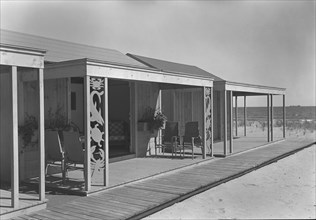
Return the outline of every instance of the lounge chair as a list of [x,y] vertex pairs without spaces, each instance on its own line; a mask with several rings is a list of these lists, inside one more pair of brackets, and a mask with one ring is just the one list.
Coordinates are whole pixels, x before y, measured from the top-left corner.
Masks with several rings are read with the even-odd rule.
[[203,155],[203,152],[202,139],[199,133],[198,124],[199,123],[196,121],[192,122],[187,122],[185,125],[185,133],[182,139],[183,156],[184,158],[185,149],[190,149],[192,152],[192,160],[194,157],[194,147],[200,147]]
[[65,154],[63,149],[61,145],[60,138],[57,131],[46,130],[45,133],[45,145],[46,167],[45,172],[47,175],[47,170],[49,165],[51,164],[55,164],[55,162],[60,162],[63,180],[65,179],[65,171],[66,173],[65,166]]
[[181,154],[180,141],[179,143],[180,138],[179,137],[178,126],[178,122],[173,122],[167,121],[165,127],[165,128],[162,132],[161,143],[158,143],[157,138],[155,138],[155,154],[157,157],[157,149],[161,149],[164,155],[166,149],[170,149],[172,153],[172,157],[175,153],[175,156],[177,156],[177,152],[180,148],[180,152]]
[[79,132],[67,131],[63,131],[63,143],[65,151],[65,160],[68,168],[69,165],[72,164],[76,167],[77,164],[84,164],[84,151],[82,145],[82,144],[80,141],[80,137]]

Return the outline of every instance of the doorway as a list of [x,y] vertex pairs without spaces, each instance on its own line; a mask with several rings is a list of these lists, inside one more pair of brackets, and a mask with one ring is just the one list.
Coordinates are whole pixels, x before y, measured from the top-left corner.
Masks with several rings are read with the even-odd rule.
[[108,114],[109,122],[108,126],[109,130],[109,154],[110,158],[119,157],[127,155],[131,153],[130,128],[130,86],[129,82],[121,80],[115,80],[109,79],[108,84]]
[[84,85],[83,78],[78,77],[74,77],[72,78],[71,79],[71,102],[70,106],[71,110],[71,122],[78,128],[81,133],[83,133],[84,129]]

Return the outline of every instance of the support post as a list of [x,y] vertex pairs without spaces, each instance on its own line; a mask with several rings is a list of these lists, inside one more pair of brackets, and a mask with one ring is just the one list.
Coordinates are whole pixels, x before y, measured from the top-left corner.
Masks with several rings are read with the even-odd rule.
[[285,95],[283,95],[283,138],[287,137],[286,136],[286,115],[285,100]]
[[211,88],[211,155],[209,156],[213,157],[214,153],[213,152],[214,148],[213,147],[214,140],[213,137],[214,133],[213,122],[214,118],[213,117],[214,113],[213,115],[214,104],[213,93],[214,91],[212,86]]
[[203,87],[203,101],[202,99],[203,105],[203,115],[202,113],[203,117],[203,154],[202,156],[204,160],[206,157],[206,148],[207,142],[206,138],[207,134],[206,129],[206,123],[207,125],[206,120],[207,120],[206,117],[207,106],[206,105],[206,87]]
[[44,110],[44,79],[43,68],[40,68],[38,72],[38,83],[39,103],[39,123],[38,127],[39,135],[39,143],[38,141],[39,147],[40,166],[39,183],[39,200],[44,202],[45,198],[45,137]]
[[269,108],[270,102],[270,96],[268,93],[267,98],[267,141],[270,142],[270,106]]
[[105,152],[104,159],[104,186],[109,186],[109,140],[108,121],[109,123],[108,116],[108,78],[104,78],[104,119],[104,154]]
[[134,126],[135,142],[135,153],[137,157],[138,155],[138,150],[139,152],[138,147],[138,83],[136,82],[134,82],[134,96],[135,100],[134,107],[134,115],[135,113],[134,122],[135,123]]
[[11,205],[14,209],[19,207],[19,163],[18,142],[18,97],[17,90],[18,92],[17,81],[17,66],[12,66],[11,75],[11,87],[12,95],[11,93],[12,105],[12,139],[11,160],[11,190],[12,188],[11,195]]
[[271,106],[270,111],[271,109],[271,115],[270,113],[271,117],[271,140],[272,142],[274,138],[273,137],[273,96],[271,93]]
[[68,95],[67,100],[67,120],[70,125],[71,121],[71,79],[69,76],[67,79],[67,97]]
[[247,134],[246,123],[247,125],[247,115],[246,100],[246,96],[244,96],[244,136],[248,135]]
[[228,155],[227,154],[227,92],[228,91],[224,90],[224,101],[223,99],[224,105],[224,156]]
[[230,153],[233,153],[233,91],[229,91],[229,96],[230,106],[229,110],[230,116],[230,127],[229,125],[230,131]]
[[84,165],[85,187],[85,191],[90,191],[91,187],[91,174],[90,155],[90,144],[91,146],[90,139],[90,90],[90,76],[85,76],[84,81],[84,111],[84,116],[85,144],[85,150]]
[[238,100],[238,96],[236,94],[235,99],[235,135],[237,138],[238,134],[238,102],[237,104]]

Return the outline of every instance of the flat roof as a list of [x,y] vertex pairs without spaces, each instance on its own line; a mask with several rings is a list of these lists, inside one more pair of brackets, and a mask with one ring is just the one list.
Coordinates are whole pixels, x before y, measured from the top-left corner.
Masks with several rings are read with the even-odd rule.
[[216,81],[218,82],[214,82],[214,89],[216,90],[225,91],[223,90],[229,91],[233,91],[235,95],[239,96],[248,95],[260,95],[269,94],[284,95],[286,90],[285,88],[267,86],[244,83],[228,81]]
[[222,79],[204,70],[192,65],[183,64],[157,59],[152,58],[138,55],[127,53],[126,55],[148,66],[148,67],[155,68],[162,71],[173,72],[173,73],[190,75],[193,76],[206,77],[211,78],[215,80],[222,80]]

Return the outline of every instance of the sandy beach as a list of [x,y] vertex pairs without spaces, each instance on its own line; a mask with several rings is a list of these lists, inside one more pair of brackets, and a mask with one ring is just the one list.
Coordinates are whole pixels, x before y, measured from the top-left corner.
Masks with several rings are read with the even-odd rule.
[[316,219],[316,204],[315,200],[316,196],[315,189],[315,155],[316,145],[313,146],[265,167],[223,184],[181,202],[145,218],[148,219],[274,219],[278,218],[295,219]]

